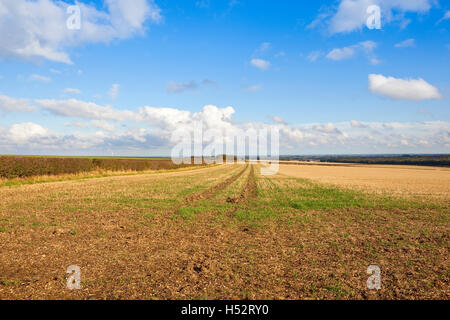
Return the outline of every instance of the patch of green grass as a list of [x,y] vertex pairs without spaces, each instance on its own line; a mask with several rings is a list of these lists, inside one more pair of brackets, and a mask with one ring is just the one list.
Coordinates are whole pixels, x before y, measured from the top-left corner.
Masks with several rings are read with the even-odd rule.
[[339,283],[334,284],[336,285],[329,285],[325,287],[325,289],[333,293],[334,293],[335,297],[339,298],[348,294],[347,290]]
[[17,285],[19,284],[19,282],[15,280],[1,280],[0,283],[0,285],[8,286]]
[[206,211],[204,207],[193,207],[187,206],[189,207],[184,207],[178,210],[178,216],[179,216],[185,220],[190,220],[194,218],[196,214]]
[[156,215],[155,213],[151,212],[152,213],[148,213],[144,215],[144,217],[146,220],[150,220],[154,218]]
[[2,226],[0,226],[0,232],[5,233],[9,231],[6,227]]

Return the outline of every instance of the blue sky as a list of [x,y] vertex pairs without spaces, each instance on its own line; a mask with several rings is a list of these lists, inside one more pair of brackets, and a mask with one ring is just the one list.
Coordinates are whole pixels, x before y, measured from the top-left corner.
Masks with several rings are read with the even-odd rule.
[[[450,153],[450,4],[445,1],[417,0],[261,1],[246,0],[232,1],[158,1],[137,0],[133,9],[122,0],[65,2],[1,0],[0,5],[0,33],[11,33],[0,41],[0,153],[168,155],[171,147],[170,134],[178,125],[188,126],[195,117],[217,127],[274,125],[281,128],[281,153],[292,154],[330,153]],[[67,4],[81,6],[81,30],[66,30]],[[369,29],[365,24],[367,6],[376,4],[381,10],[381,29]],[[137,113],[145,106],[153,107],[143,116],[124,116],[124,112]],[[122,114],[103,117],[105,110]],[[228,105],[234,109],[231,116],[225,111]],[[24,12],[18,10],[19,3],[24,3]],[[204,110],[209,104],[217,108]]]

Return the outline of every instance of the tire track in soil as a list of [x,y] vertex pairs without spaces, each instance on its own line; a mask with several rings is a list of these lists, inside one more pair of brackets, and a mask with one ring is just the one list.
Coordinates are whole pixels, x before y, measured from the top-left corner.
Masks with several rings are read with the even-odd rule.
[[250,200],[256,198],[257,194],[256,191],[256,182],[254,170],[254,166],[252,165],[251,164],[251,169],[245,186],[238,197],[228,198],[226,202],[235,204],[235,207],[232,209],[231,214],[233,217],[239,208],[239,205],[245,205],[246,209],[248,209],[250,204]]
[[228,186],[233,183],[241,177],[248,168],[248,163],[239,173],[212,187],[202,192],[191,195],[185,198],[182,205],[178,206],[173,212],[176,213],[182,208],[193,204],[201,200],[206,200],[211,198],[219,191],[224,189]]

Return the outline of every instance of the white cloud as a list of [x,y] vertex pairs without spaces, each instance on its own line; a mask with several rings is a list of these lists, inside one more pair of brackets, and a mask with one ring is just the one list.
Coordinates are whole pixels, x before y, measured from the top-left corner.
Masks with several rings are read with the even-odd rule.
[[30,112],[34,111],[34,107],[31,106],[29,100],[27,99],[15,99],[7,96],[1,95],[0,96],[0,110],[11,112],[17,111]]
[[325,23],[330,34],[354,32],[352,31],[360,30],[364,27],[369,16],[367,12],[367,8],[372,5],[379,5],[382,11],[382,23],[384,24],[389,23],[394,20],[395,14],[397,12],[401,14],[408,12],[421,13],[428,12],[435,2],[434,0],[341,0],[336,10],[333,9],[332,12],[320,13],[316,19],[310,24],[309,28],[313,28]]
[[105,0],[106,11],[96,9],[94,5],[77,2],[81,10],[81,29],[75,32],[66,27],[69,16],[66,12],[67,7],[72,4],[63,1],[43,0],[30,1],[26,0],[2,0],[0,7],[0,34],[5,35],[0,38],[0,57],[28,60],[44,59],[69,64],[73,63],[66,52],[67,48],[89,43],[108,43],[112,40],[128,38],[145,30],[145,21],[151,21],[157,23],[161,21],[161,9],[151,0],[134,0],[131,7],[128,0]]
[[118,84],[113,84],[108,93],[109,97],[112,99],[116,99],[118,97],[120,85]]
[[350,123],[351,126],[355,128],[369,128],[369,125],[355,120],[351,120]]
[[67,88],[63,90],[64,93],[71,94],[81,94],[81,91],[79,89],[73,88]]
[[29,76],[28,81],[42,82],[47,83],[51,82],[51,78],[49,77],[36,74],[34,74]]
[[[396,122],[390,123],[348,121],[344,122],[289,125],[280,117],[271,117],[275,124],[255,123],[238,123],[232,119],[235,111],[232,107],[219,108],[213,105],[208,105],[198,112],[193,112],[171,108],[142,107],[135,111],[115,109],[77,100],[59,101],[40,100],[35,103],[59,115],[74,118],[78,117],[93,120],[89,123],[102,131],[79,133],[57,133],[45,128],[39,124],[31,123],[21,123],[6,127],[0,127],[0,150],[7,150],[11,152],[30,151],[67,153],[72,154],[79,152],[92,153],[104,152],[105,149],[129,154],[146,155],[153,150],[166,150],[159,155],[170,154],[170,148],[179,141],[170,140],[175,129],[184,129],[192,134],[196,121],[202,123],[205,130],[212,128],[232,133],[248,129],[278,128],[280,132],[281,151],[292,150],[296,153],[339,150],[347,153],[375,152],[435,152],[450,149],[450,123],[442,121],[401,123]],[[147,128],[122,127],[108,121],[122,122],[127,121],[135,122],[141,126],[147,124]],[[76,121],[66,125],[84,129],[88,123]]]
[[74,99],[66,100],[57,100],[49,99],[47,100],[35,100],[35,103],[42,108],[51,112],[54,114],[67,117],[72,117],[88,119],[109,120],[121,121],[136,120],[135,112],[118,110],[108,106],[101,106],[91,102],[85,102]]
[[247,92],[257,92],[262,90],[262,85],[258,84],[257,85],[253,85],[249,86],[244,89]]
[[194,81],[191,81],[187,82],[179,82],[181,83],[174,82],[170,82],[168,85],[166,89],[166,92],[171,93],[182,93],[189,90],[193,90],[198,88],[198,86],[196,82]]
[[341,131],[335,127],[336,126],[332,123],[327,123],[329,124],[323,124],[313,125],[312,128],[314,130],[325,133],[330,134],[341,134]]
[[253,66],[263,71],[268,70],[271,65],[272,64],[268,61],[261,59],[252,59],[250,62],[252,66]]
[[326,57],[329,59],[337,61],[345,59],[348,59],[354,56],[355,54],[355,49],[352,47],[345,47],[343,48],[336,48],[332,50],[328,53]]
[[8,134],[8,138],[17,143],[22,143],[35,138],[41,138],[46,137],[52,135],[51,131],[35,123],[28,122],[26,123],[15,124],[10,127]]
[[411,38],[396,44],[395,45],[396,48],[400,48],[415,47],[416,45],[416,40],[412,38]]
[[336,61],[348,59],[354,57],[357,53],[362,52],[369,56],[369,60],[374,64],[378,64],[378,60],[373,56],[373,52],[377,45],[374,41],[365,41],[357,44],[342,48],[336,48],[332,50],[325,56],[329,59]]
[[113,132],[115,130],[115,126],[107,121],[103,120],[91,120],[91,124],[95,127],[99,129],[104,130],[109,132]]
[[438,89],[420,78],[418,79],[399,79],[392,77],[387,77],[377,74],[369,74],[369,88],[371,92],[377,94],[389,97],[389,98],[397,100],[406,100],[417,101],[431,99],[441,99],[442,97]]

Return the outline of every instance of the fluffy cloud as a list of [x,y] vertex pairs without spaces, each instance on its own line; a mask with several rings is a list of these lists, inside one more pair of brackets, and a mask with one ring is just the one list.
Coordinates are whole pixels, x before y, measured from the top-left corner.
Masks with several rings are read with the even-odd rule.
[[15,99],[7,96],[1,95],[0,96],[0,110],[12,112],[15,111],[30,112],[34,111],[34,107],[31,106],[29,100],[25,99]]
[[355,120],[351,120],[350,123],[351,126],[355,128],[369,128],[369,125]]
[[261,59],[252,59],[250,62],[252,66],[253,66],[259,69],[264,71],[268,70],[271,65],[272,64],[268,61]]
[[338,129],[337,129],[333,123],[329,123],[327,124],[322,124],[314,125],[312,126],[313,130],[318,131],[323,133],[332,134],[341,134],[342,132]]
[[[450,123],[442,121],[401,123],[397,122],[386,123],[350,121],[333,123],[289,124],[279,117],[272,117],[273,124],[258,122],[237,123],[233,118],[235,111],[231,106],[222,108],[212,105],[206,105],[202,110],[195,112],[173,108],[162,108],[146,106],[133,110],[122,110],[108,106],[73,99],[69,100],[35,100],[35,105],[56,115],[70,119],[71,123],[66,123],[66,130],[70,127],[76,127],[74,133],[57,133],[37,123],[20,123],[5,127],[0,127],[0,153],[19,153],[28,152],[33,153],[90,154],[94,153],[101,154],[121,153],[131,155],[167,155],[178,140],[171,135],[177,130],[181,129],[192,135],[197,125],[201,124],[204,130],[213,129],[232,135],[224,138],[229,139],[237,132],[252,129],[279,129],[281,153],[302,153],[345,152],[349,153],[442,152],[450,149]],[[26,100],[0,97],[0,107],[7,103],[10,110],[26,108],[31,104]],[[77,118],[88,120],[81,123]],[[212,141],[205,138],[204,143]],[[93,132],[92,127],[99,129]]]
[[22,143],[34,140],[35,139],[47,138],[53,135],[51,131],[37,124],[28,122],[26,123],[15,124],[10,127],[8,134],[8,138],[12,141],[16,143]]
[[[6,127],[0,127],[0,150],[12,152],[33,151],[71,154],[76,153],[103,153],[112,151],[129,154],[144,155],[160,150],[159,155],[170,154],[170,150],[178,140],[172,140],[172,133],[179,128],[193,134],[196,124],[201,123],[204,130],[213,129],[232,134],[241,130],[254,129],[279,129],[281,152],[305,153],[324,150],[330,152],[334,150],[346,151],[350,153],[373,152],[440,152],[450,149],[450,123],[442,121],[402,123],[380,123],[376,122],[366,123],[356,121],[344,122],[289,125],[279,117],[273,117],[275,124],[257,123],[238,123],[233,120],[235,110],[231,107],[219,108],[212,105],[205,106],[201,111],[193,113],[183,110],[168,108],[142,107],[135,111],[114,109],[110,107],[103,107],[88,103],[78,103],[85,117],[92,116],[98,118],[90,120],[90,124],[101,131],[90,132],[86,122],[75,125],[79,129],[86,129],[87,133],[56,133],[36,123],[21,123]],[[108,121],[112,119],[134,119],[137,125],[146,127],[117,127]],[[70,109],[72,114],[80,114],[66,101],[61,101],[60,108],[63,104]]]
[[371,92],[377,94],[389,97],[389,98],[397,100],[406,100],[417,101],[431,99],[441,99],[442,97],[438,89],[420,78],[418,79],[399,79],[392,77],[387,77],[377,74],[369,74],[369,88]]
[[66,100],[60,100],[48,99],[46,100],[35,100],[35,104],[46,110],[50,111],[52,113],[60,116],[80,118],[88,119],[121,121],[136,120],[135,112],[118,110],[108,106],[101,106],[91,102],[86,102],[74,99]]
[[28,60],[44,59],[69,64],[73,62],[65,51],[67,48],[89,43],[107,43],[115,39],[124,39],[145,31],[145,21],[161,22],[161,11],[152,0],[134,0],[131,7],[128,0],[105,0],[106,11],[98,10],[92,5],[76,2],[81,10],[81,30],[70,30],[66,27],[69,16],[67,9],[71,4],[63,1],[43,0],[32,1],[28,0],[2,0],[0,4],[0,35],[9,34],[0,38],[0,57]]
[[396,12],[402,13],[411,12],[421,13],[429,11],[432,6],[435,2],[434,0],[341,0],[336,10],[331,13],[321,13],[308,27],[313,28],[325,23],[330,34],[342,33],[346,33],[362,29],[365,25],[368,18],[367,8],[372,5],[379,5],[382,11],[382,23],[388,23],[392,21]]
[[92,119],[91,124],[96,128],[110,132],[113,132],[115,128],[116,127],[112,124],[104,120],[93,120]]
[[350,58],[354,56],[355,54],[355,49],[351,47],[345,47],[343,48],[338,48],[334,49],[327,54],[327,58],[336,61]]

